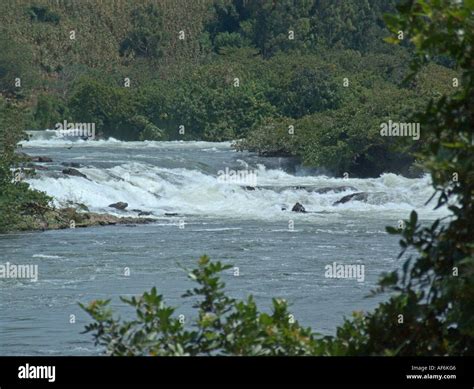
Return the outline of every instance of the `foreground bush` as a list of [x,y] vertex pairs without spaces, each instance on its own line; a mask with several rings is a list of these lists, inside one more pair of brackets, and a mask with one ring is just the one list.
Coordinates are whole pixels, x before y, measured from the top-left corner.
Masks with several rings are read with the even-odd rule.
[[220,280],[219,273],[232,267],[218,262],[211,262],[207,256],[200,257],[198,269],[188,271],[188,277],[198,284],[195,288],[186,292],[182,297],[194,297],[196,301],[193,306],[197,311],[193,329],[183,324],[175,314],[175,308],[167,306],[155,288],[139,297],[121,300],[136,309],[136,318],[131,321],[121,321],[114,317],[108,305],[110,301],[97,300],[86,306],[81,305],[95,321],[86,327],[86,332],[93,332],[96,344],[104,347],[109,355],[271,355],[308,355],[314,353],[317,345],[314,335],[310,329],[302,328],[289,313],[287,303],[283,300],[273,299],[272,314],[260,313],[251,295],[246,301],[235,300],[226,295],[224,290],[225,284]]

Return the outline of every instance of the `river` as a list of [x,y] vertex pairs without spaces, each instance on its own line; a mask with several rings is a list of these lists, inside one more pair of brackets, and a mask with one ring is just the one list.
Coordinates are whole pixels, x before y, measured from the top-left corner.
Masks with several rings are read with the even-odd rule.
[[[0,235],[0,263],[27,264],[38,265],[38,282],[22,279],[0,279],[0,355],[93,355],[101,352],[93,345],[90,335],[80,334],[90,320],[77,304],[99,298],[112,298],[112,306],[127,318],[130,314],[117,297],[139,294],[155,285],[168,303],[177,307],[177,314],[192,316],[189,302],[180,297],[191,284],[181,266],[193,267],[201,254],[236,266],[223,275],[230,296],[242,298],[253,293],[260,308],[268,311],[272,297],[286,298],[291,304],[291,312],[300,323],[322,334],[333,334],[337,326],[354,311],[373,309],[386,296],[366,297],[375,286],[380,274],[400,267],[398,238],[387,234],[384,226],[395,225],[413,209],[417,210],[422,221],[432,220],[444,213],[424,204],[432,192],[429,176],[412,180],[390,173],[373,179],[331,178],[299,166],[288,158],[262,158],[250,153],[239,153],[232,150],[230,143],[190,142],[123,142],[112,139],[93,141],[72,141],[61,138],[53,131],[35,132],[31,141],[23,143],[24,151],[31,155],[44,155],[53,159],[53,163],[42,163],[48,170],[39,170],[37,176],[28,180],[32,186],[53,196],[57,205],[67,205],[68,201],[85,204],[91,211],[111,213],[122,216],[138,216],[138,210],[151,212],[155,222],[147,225],[126,225]],[[364,265],[364,280],[328,278],[325,268],[334,263]],[[222,171],[244,171],[256,182],[257,190],[248,190],[246,183],[222,179]],[[334,206],[335,201],[353,192],[370,192],[367,202],[353,201]],[[80,163],[78,168],[87,178],[62,175],[63,163]],[[311,189],[341,186],[353,187],[344,191],[320,193]],[[108,205],[117,201],[128,202],[127,211],[112,210]],[[289,210],[298,201],[309,213],[294,213]]]

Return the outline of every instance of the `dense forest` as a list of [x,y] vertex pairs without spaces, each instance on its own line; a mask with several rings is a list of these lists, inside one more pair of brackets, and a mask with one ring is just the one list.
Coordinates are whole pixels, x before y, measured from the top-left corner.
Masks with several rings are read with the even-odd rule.
[[[94,123],[99,136],[128,140],[234,140],[237,150],[249,150],[272,156],[295,156],[305,165],[335,175],[349,174],[353,177],[375,177],[387,171],[413,176],[420,173],[410,153],[417,150],[418,142],[406,137],[380,137],[380,124],[389,120],[405,122],[411,113],[424,106],[429,99],[452,91],[452,80],[455,74],[447,60],[440,58],[424,67],[415,80],[408,84],[402,83],[411,59],[411,48],[402,35],[389,34],[382,19],[383,14],[393,10],[397,1],[359,0],[291,0],[273,1],[209,0],[196,2],[163,0],[136,2],[118,1],[108,2],[84,1],[31,1],[7,2],[2,7],[0,49],[0,87],[2,103],[14,101],[29,129],[53,128],[57,122]],[[384,38],[400,40],[400,45],[385,43]]]

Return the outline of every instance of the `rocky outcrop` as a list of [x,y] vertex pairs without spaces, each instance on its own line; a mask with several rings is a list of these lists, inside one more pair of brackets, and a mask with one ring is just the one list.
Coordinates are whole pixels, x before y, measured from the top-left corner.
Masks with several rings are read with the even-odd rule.
[[293,207],[291,211],[293,212],[302,213],[306,213],[306,211],[303,205],[298,202],[293,206]]
[[351,194],[343,197],[339,200],[333,203],[333,206],[340,205],[338,204],[343,204],[350,201],[362,201],[366,202],[368,198],[369,193],[365,192],[360,192],[358,193]]
[[88,179],[86,175],[77,170],[73,168],[67,168],[62,170],[62,173],[66,175],[81,177],[87,179]]
[[24,216],[22,222],[17,228],[22,231],[43,230],[47,230],[88,227],[93,226],[108,226],[115,225],[146,224],[156,221],[152,219],[141,217],[122,217],[106,214],[101,214],[89,212],[79,212],[76,208],[70,207],[65,208],[45,210],[32,210],[34,214]]
[[124,202],[116,202],[118,203],[109,204],[108,207],[113,208],[120,210],[124,210],[128,207],[128,203]]

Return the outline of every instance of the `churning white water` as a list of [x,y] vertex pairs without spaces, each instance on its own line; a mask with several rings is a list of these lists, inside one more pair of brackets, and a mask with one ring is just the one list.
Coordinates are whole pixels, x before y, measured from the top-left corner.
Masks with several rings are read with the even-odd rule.
[[[192,142],[122,142],[114,139],[95,141],[68,141],[54,136],[55,132],[51,130],[24,144],[26,148],[43,148],[46,153],[52,149],[63,149],[62,159],[69,154],[74,155],[73,161],[84,163],[78,170],[88,178],[60,175],[56,170],[40,171],[37,177],[29,181],[32,186],[53,196],[58,204],[70,201],[84,204],[92,210],[102,212],[110,212],[109,204],[120,201],[129,203],[128,210],[136,209],[151,212],[156,216],[171,212],[186,215],[199,215],[235,218],[266,219],[288,218],[288,213],[281,209],[289,210],[297,202],[301,202],[309,213],[300,216],[308,218],[333,218],[342,217],[346,214],[357,214],[363,217],[375,213],[390,217],[403,217],[414,208],[422,217],[432,218],[440,215],[443,211],[434,212],[431,205],[426,206],[425,202],[433,192],[428,175],[418,179],[410,179],[390,173],[371,179],[348,179],[328,177],[323,175],[303,175],[277,168],[266,167],[264,159],[251,165],[245,160],[245,156],[232,151],[230,143]],[[254,175],[257,183],[256,190],[248,190],[246,182],[220,180],[218,173],[228,166],[228,161],[213,161],[212,153],[224,153],[235,159],[233,168],[235,172],[247,171]],[[119,155],[128,155],[130,159],[144,151],[149,154],[141,161],[123,161],[110,159],[105,167],[83,161],[79,153],[91,150],[108,149]],[[155,156],[159,156],[172,149],[183,161],[182,167],[164,167]],[[367,201],[351,201],[336,206],[332,204],[346,195],[359,192],[368,192]],[[202,161],[193,160],[193,152],[210,155],[203,170]],[[317,188],[336,188],[319,194]],[[341,192],[336,189],[343,186],[348,188]]]

